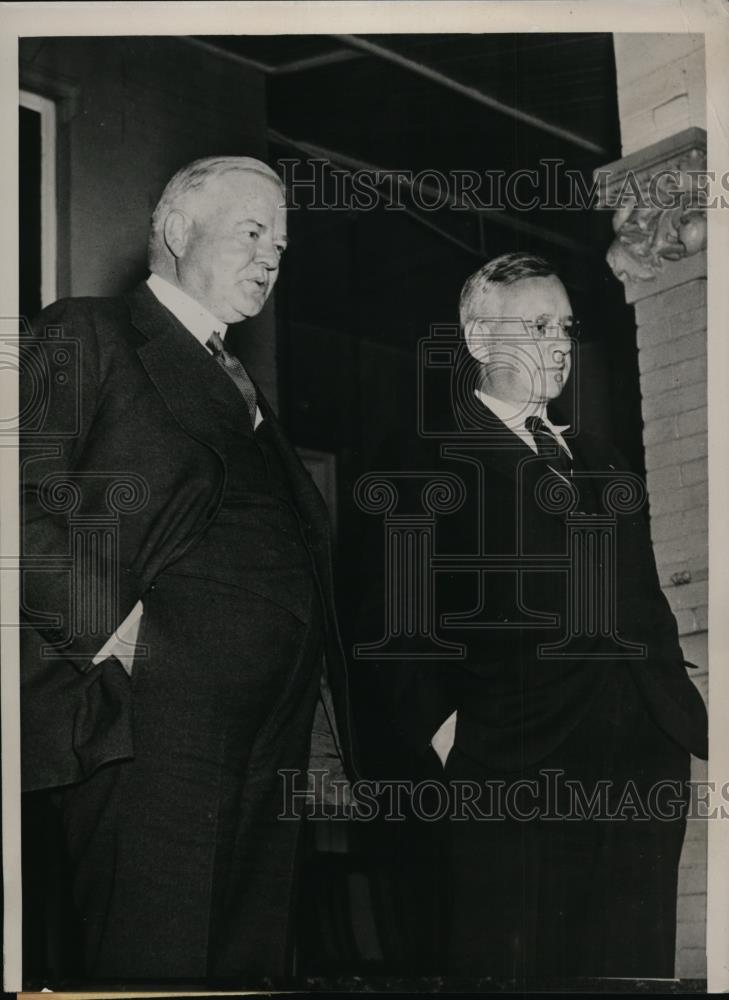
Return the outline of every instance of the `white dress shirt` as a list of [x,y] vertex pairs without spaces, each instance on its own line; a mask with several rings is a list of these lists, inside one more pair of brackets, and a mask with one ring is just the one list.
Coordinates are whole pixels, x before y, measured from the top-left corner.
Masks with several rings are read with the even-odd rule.
[[[563,432],[569,429],[569,425],[555,425],[546,417],[546,403],[527,411],[523,404],[517,404],[491,396],[479,390],[475,390],[476,395],[495,415],[535,453],[539,453],[532,433],[526,429],[525,422],[528,416],[539,416],[549,431],[554,435],[559,444],[572,459],[572,454],[563,437]],[[437,731],[430,742],[444,767],[454,742],[457,720],[457,712],[453,712]],[[564,478],[559,470],[555,469],[556,474]]]
[[542,403],[537,407],[526,410],[523,404],[518,404],[491,396],[479,390],[475,390],[476,395],[494,414],[534,452],[538,451],[533,435],[526,429],[525,422],[529,416],[536,416],[540,418],[548,429],[555,437],[560,445],[572,459],[572,454],[563,437],[563,432],[567,431],[570,425],[554,425],[546,415],[546,404]]
[[[162,305],[168,309],[182,324],[208,351],[207,342],[213,332],[218,332],[223,340],[227,331],[227,325],[219,320],[204,307],[181,289],[153,272],[147,280],[148,287]],[[143,613],[143,603],[139,601],[122,623],[110,637],[91,662],[96,665],[111,656],[116,656],[129,674],[131,674],[140,624]],[[257,406],[253,429],[257,429],[263,418]]]
[[[147,281],[148,286],[155,296],[210,353],[207,342],[213,332],[218,332],[224,342],[227,330],[227,326],[183,290],[152,272]],[[263,419],[259,408],[256,407],[254,429],[258,428]]]

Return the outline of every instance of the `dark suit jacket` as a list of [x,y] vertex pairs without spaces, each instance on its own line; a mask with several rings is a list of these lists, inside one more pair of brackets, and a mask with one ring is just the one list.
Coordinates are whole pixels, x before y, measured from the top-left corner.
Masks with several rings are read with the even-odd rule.
[[[404,467],[422,472],[448,472],[462,478],[466,500],[458,510],[438,516],[435,528],[435,555],[521,556],[532,560],[532,570],[519,574],[508,568],[484,574],[442,567],[434,580],[434,624],[441,638],[464,645],[463,659],[362,661],[356,665],[363,710],[357,723],[372,772],[401,777],[416,768],[439,725],[456,709],[459,715],[454,745],[486,766],[510,770],[535,763],[557,748],[589,709],[611,670],[632,670],[655,722],[682,746],[699,756],[707,756],[706,711],[700,695],[687,675],[674,617],[659,584],[645,509],[617,515],[615,526],[614,609],[619,640],[644,646],[644,653],[633,660],[616,657],[614,643],[599,633],[585,633],[570,645],[570,656],[545,657],[539,647],[559,641],[564,631],[570,600],[567,574],[549,558],[569,551],[567,514],[548,510],[534,497],[537,484],[548,471],[547,464],[481,404],[452,413],[444,437],[431,443],[413,439],[383,460],[382,469]],[[623,458],[607,443],[582,436],[568,441],[581,476],[579,509],[600,515],[602,487],[628,470]],[[370,538],[366,548],[380,557],[371,563],[358,631],[359,641],[379,640],[384,628],[384,572],[381,563],[382,545]],[[397,512],[417,511],[422,481],[415,479],[410,496],[401,497]],[[444,626],[443,615],[474,611],[472,622]],[[367,720],[379,714],[378,727]]]
[[[91,665],[94,655],[163,571],[203,537],[220,504],[226,477],[226,465],[215,408],[237,391],[223,371],[211,365],[204,349],[143,284],[124,298],[63,300],[43,310],[21,349],[22,622],[21,641],[22,769],[26,790],[77,782],[105,763],[133,756],[129,715],[130,685],[120,664]],[[343,755],[351,767],[347,678],[334,610],[329,521],[322,497],[282,432],[264,396],[259,392],[259,403],[287,471],[322,594],[326,625],[325,658]],[[75,581],[69,565],[72,532],[96,527],[99,540],[84,556],[84,573]]]

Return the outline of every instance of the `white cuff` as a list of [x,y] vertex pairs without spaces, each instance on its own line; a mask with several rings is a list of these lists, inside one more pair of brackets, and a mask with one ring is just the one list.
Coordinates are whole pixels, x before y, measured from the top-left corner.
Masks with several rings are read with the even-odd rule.
[[454,743],[457,719],[457,713],[455,710],[445,721],[440,727],[434,735],[431,741],[431,745],[435,751],[444,767]]
[[130,675],[135,654],[139,628],[143,612],[143,603],[139,600],[121,624],[91,661],[94,666],[110,656],[116,656]]

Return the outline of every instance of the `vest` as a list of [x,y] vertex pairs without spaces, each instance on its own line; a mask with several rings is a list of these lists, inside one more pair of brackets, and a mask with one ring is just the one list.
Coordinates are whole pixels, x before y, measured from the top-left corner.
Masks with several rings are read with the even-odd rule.
[[305,623],[309,621],[315,584],[311,557],[303,538],[296,506],[285,471],[265,420],[253,434],[249,425],[237,411],[224,421],[224,443],[228,474],[220,507],[203,539],[169,569],[174,574],[219,581],[251,591],[283,607]]

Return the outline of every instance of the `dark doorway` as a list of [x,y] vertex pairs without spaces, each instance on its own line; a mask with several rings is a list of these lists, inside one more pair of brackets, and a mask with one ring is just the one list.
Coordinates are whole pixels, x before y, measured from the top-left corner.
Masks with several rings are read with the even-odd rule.
[[21,315],[29,319],[37,314],[41,307],[41,113],[21,105],[19,109],[19,216],[20,220],[19,241],[20,279],[19,302]]

